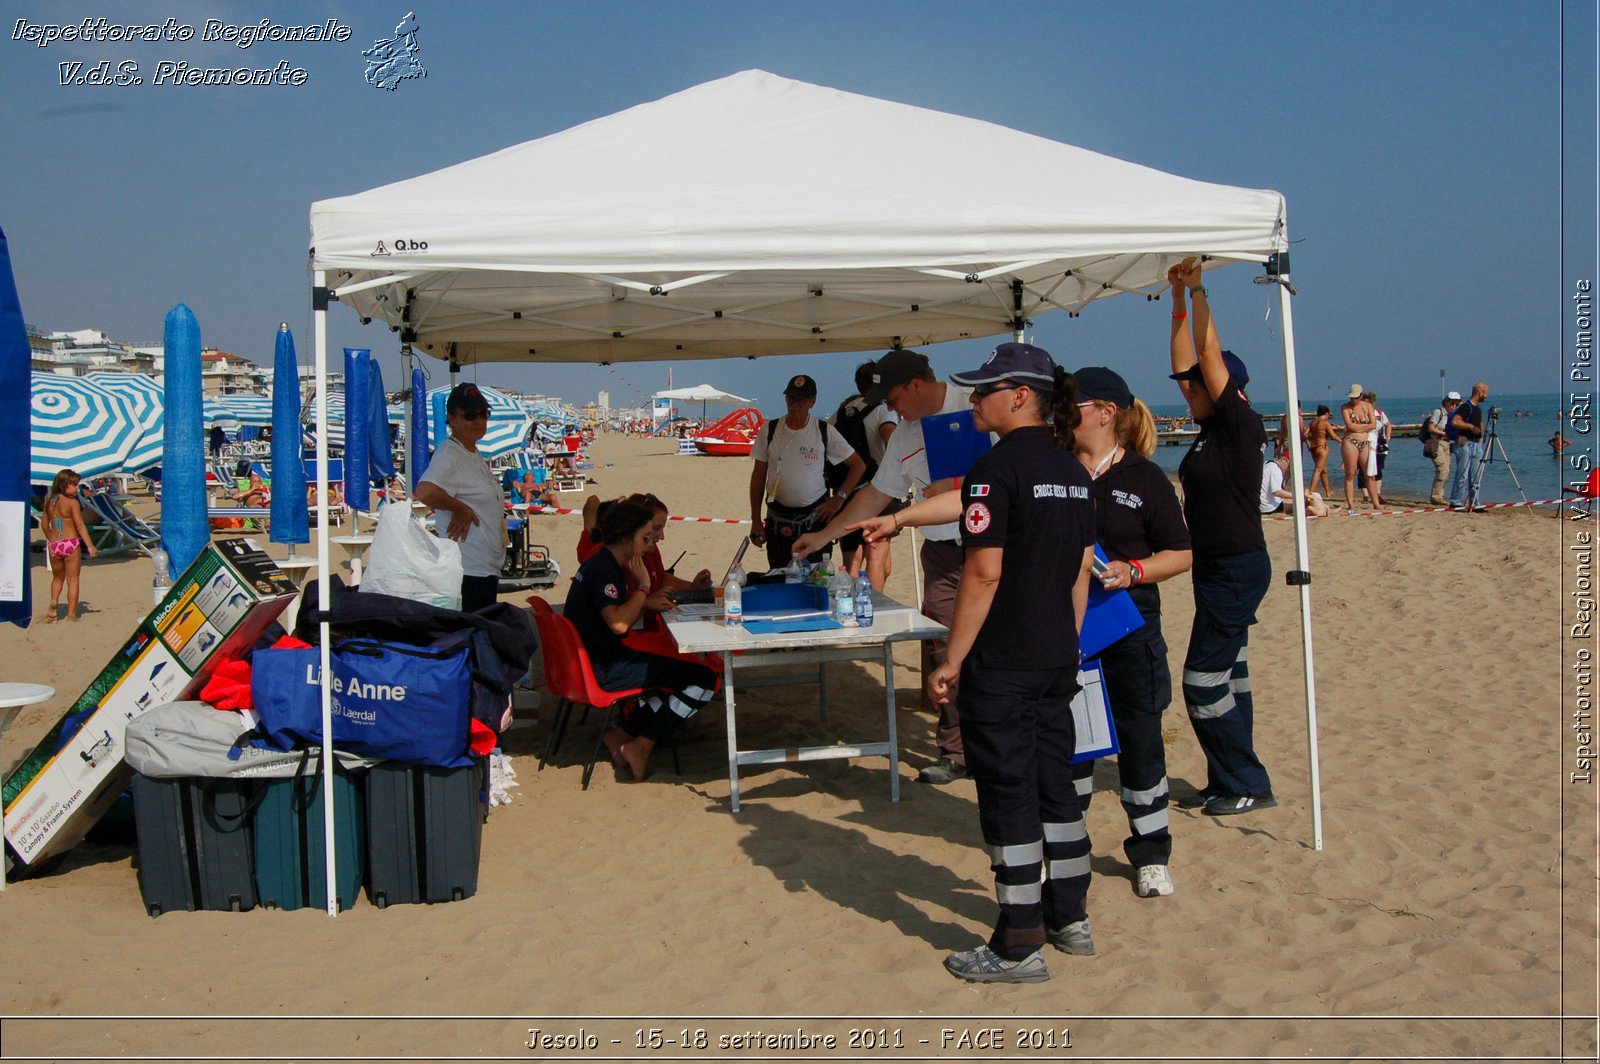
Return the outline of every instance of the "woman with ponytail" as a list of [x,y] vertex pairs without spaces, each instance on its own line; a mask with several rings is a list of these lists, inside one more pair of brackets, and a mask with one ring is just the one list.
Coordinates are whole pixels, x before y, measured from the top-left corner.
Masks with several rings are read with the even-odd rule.
[[1049,978],[1042,950],[1047,943],[1068,954],[1094,953],[1086,902],[1090,876],[1090,845],[1070,764],[1076,746],[1070,702],[1078,691],[1079,633],[1086,608],[1094,545],[1094,512],[1088,475],[1073,451],[1079,412],[1075,383],[1044,350],[1024,343],[1003,343],[980,368],[949,378],[969,388],[975,428],[999,435],[999,442],[976,461],[964,479],[959,501],[949,492],[861,526],[873,540],[907,524],[940,523],[960,516],[965,555],[945,659],[926,679],[934,703],[946,702],[959,676],[958,708],[969,772],[976,782],[980,824],[996,878],[1000,916],[987,944],[946,957],[945,968],[957,978],[977,982],[1038,982]]
[[[1123,377],[1107,367],[1084,367],[1075,373],[1081,422],[1075,433],[1077,457],[1091,477],[1098,541],[1109,563],[1098,576],[1104,589],[1127,591],[1146,623],[1098,654],[1120,748],[1117,760],[1122,802],[1131,829],[1123,850],[1136,871],[1136,892],[1141,898],[1173,894],[1169,869],[1172,845],[1168,814],[1168,784],[1160,719],[1171,700],[1171,681],[1161,624],[1159,582],[1188,571],[1192,563],[1189,532],[1176,494],[1166,474],[1149,459],[1156,444],[1155,424],[1148,408],[1132,395]],[[1092,792],[1094,762],[1086,761],[1072,767],[1086,808]]]

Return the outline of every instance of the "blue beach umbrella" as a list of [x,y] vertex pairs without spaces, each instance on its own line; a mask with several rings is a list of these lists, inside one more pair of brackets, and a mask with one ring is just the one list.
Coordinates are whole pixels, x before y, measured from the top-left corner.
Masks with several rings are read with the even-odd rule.
[[93,372],[85,377],[93,383],[124,398],[132,408],[140,433],[132,449],[125,457],[120,471],[135,474],[161,464],[164,444],[164,398],[163,385],[159,379],[135,373]]
[[119,470],[142,432],[129,401],[83,378],[35,372],[32,376],[31,399],[32,450],[30,476],[35,484],[50,484],[60,469],[71,468],[86,478]]
[[413,492],[426,470],[431,456],[429,444],[429,423],[425,379],[422,369],[413,369],[411,383],[409,454],[407,469],[410,487]]
[[162,538],[174,576],[185,572],[209,542],[206,493],[206,429],[203,415],[200,330],[197,319],[187,305],[179,304],[166,315],[164,330],[165,372],[164,379],[166,423],[161,510]]
[[[488,430],[477,446],[479,453],[491,459],[514,453],[524,445],[531,419],[519,399],[491,387],[479,384],[479,389],[487,402],[489,409]],[[450,388],[440,387],[430,391],[430,399],[434,406],[434,444],[435,448],[442,444],[448,431],[445,425],[444,407]]]
[[240,425],[263,427],[273,425],[273,402],[269,397],[251,394],[234,394],[214,397],[210,402],[214,408],[227,413]]
[[290,545],[309,542],[309,521],[303,447],[300,426],[300,400],[296,355],[292,336],[286,324],[281,324],[276,336],[272,398],[274,414],[271,449],[273,480],[269,540]]
[[375,478],[383,478],[384,484],[395,475],[392,439],[390,434],[388,412],[381,370],[376,358],[370,361],[369,394],[370,412],[368,430],[369,459],[371,475]]
[[210,397],[201,399],[201,417],[202,427],[208,430],[212,427],[220,427],[230,440],[238,435],[241,425],[236,413],[220,402],[220,397]]
[[29,417],[31,352],[10,264],[8,243],[4,233],[0,230],[0,508],[15,514],[12,532],[0,546],[0,622],[12,622],[26,629],[31,619],[31,580],[29,574],[29,527],[24,515],[31,492],[29,481],[30,421]]

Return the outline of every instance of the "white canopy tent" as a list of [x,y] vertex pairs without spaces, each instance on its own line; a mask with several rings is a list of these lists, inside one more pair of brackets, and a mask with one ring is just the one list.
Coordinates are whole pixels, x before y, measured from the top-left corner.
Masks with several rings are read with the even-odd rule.
[[[330,300],[397,327],[408,346],[459,365],[485,361],[612,362],[874,350],[1022,331],[1029,317],[1055,308],[1076,315],[1096,300],[1121,293],[1159,295],[1169,267],[1189,255],[1204,256],[1209,267],[1236,260],[1263,263],[1280,292],[1289,410],[1298,410],[1289,297],[1285,202],[1278,193],[1194,181],[981,121],[747,71],[410,180],[314,204],[311,213],[318,396],[326,368],[325,313]],[[1305,525],[1297,510],[1295,528],[1302,616],[1315,845],[1322,847]],[[1299,447],[1293,448],[1293,476],[1304,483]],[[319,481],[324,478],[325,449],[319,441]],[[319,528],[319,548],[326,560],[326,528]]]

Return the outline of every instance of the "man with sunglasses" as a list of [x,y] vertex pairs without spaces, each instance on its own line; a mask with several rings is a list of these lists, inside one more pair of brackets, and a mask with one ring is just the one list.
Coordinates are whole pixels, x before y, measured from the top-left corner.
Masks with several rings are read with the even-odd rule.
[[[900,427],[889,437],[876,474],[825,527],[797,539],[793,552],[802,558],[841,537],[850,526],[877,516],[910,491],[918,502],[927,496],[932,485],[920,419],[937,414],[969,411],[972,390],[937,380],[925,354],[897,347],[876,360],[872,386],[863,397],[868,405],[884,402],[901,420]],[[964,560],[958,521],[920,527],[924,540],[920,555],[923,577],[923,614],[948,628],[952,622],[956,592]],[[938,706],[939,720],[936,736],[939,758],[919,773],[919,781],[943,785],[967,775],[966,758],[961,738],[954,685],[946,702]],[[931,675],[947,659],[946,641],[923,641],[923,676]],[[932,494],[955,487],[945,481]]]
[[476,385],[468,382],[455,386],[446,400],[446,415],[449,437],[435,452],[415,491],[415,499],[437,511],[439,533],[460,544],[463,573],[461,610],[470,612],[489,606],[497,600],[499,575],[505,562],[505,543],[503,531],[505,498],[500,478],[493,474],[476,446],[487,432],[489,412],[487,401]]

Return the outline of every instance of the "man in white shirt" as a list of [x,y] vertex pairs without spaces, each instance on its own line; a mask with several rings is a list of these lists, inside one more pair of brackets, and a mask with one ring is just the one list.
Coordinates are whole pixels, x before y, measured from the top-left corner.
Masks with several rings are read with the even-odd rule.
[[[784,418],[770,422],[756,436],[752,449],[753,466],[749,491],[752,525],[751,542],[766,549],[770,569],[787,566],[791,558],[791,547],[799,536],[830,521],[857,486],[864,471],[864,463],[841,434],[810,416],[817,394],[815,381],[807,375],[797,375],[788,382],[784,394],[787,410]],[[846,474],[836,492],[830,492],[824,472],[829,463],[846,467]],[[831,553],[832,537],[815,548]],[[761,509],[766,502],[765,519]]]
[[[898,418],[884,403],[868,404],[863,396],[872,388],[876,362],[868,361],[858,366],[855,372],[856,392],[842,402],[834,413],[825,420],[842,434],[866,464],[861,484],[870,483],[882,459],[887,442],[897,424]],[[891,552],[887,541],[865,544],[861,531],[846,532],[839,541],[845,563],[854,578],[865,568],[874,589],[882,591],[891,570]],[[843,468],[835,468],[834,475],[842,479]]]
[[[880,515],[895,501],[912,492],[917,502],[926,496],[931,485],[921,417],[970,410],[969,389],[941,382],[936,378],[925,355],[909,349],[893,349],[877,360],[874,385],[863,398],[869,403],[884,402],[902,421],[889,437],[877,473],[825,527],[801,537],[794,545],[794,553],[804,556],[839,537],[852,524]],[[959,522],[922,527],[923,613],[948,628],[953,620],[954,600],[965,557],[959,538]],[[944,784],[966,775],[965,755],[961,739],[954,692],[939,708],[939,724],[936,737],[940,758],[918,775],[923,782]],[[925,676],[945,660],[946,641],[923,641]],[[946,480],[934,488],[933,495],[955,487]]]

